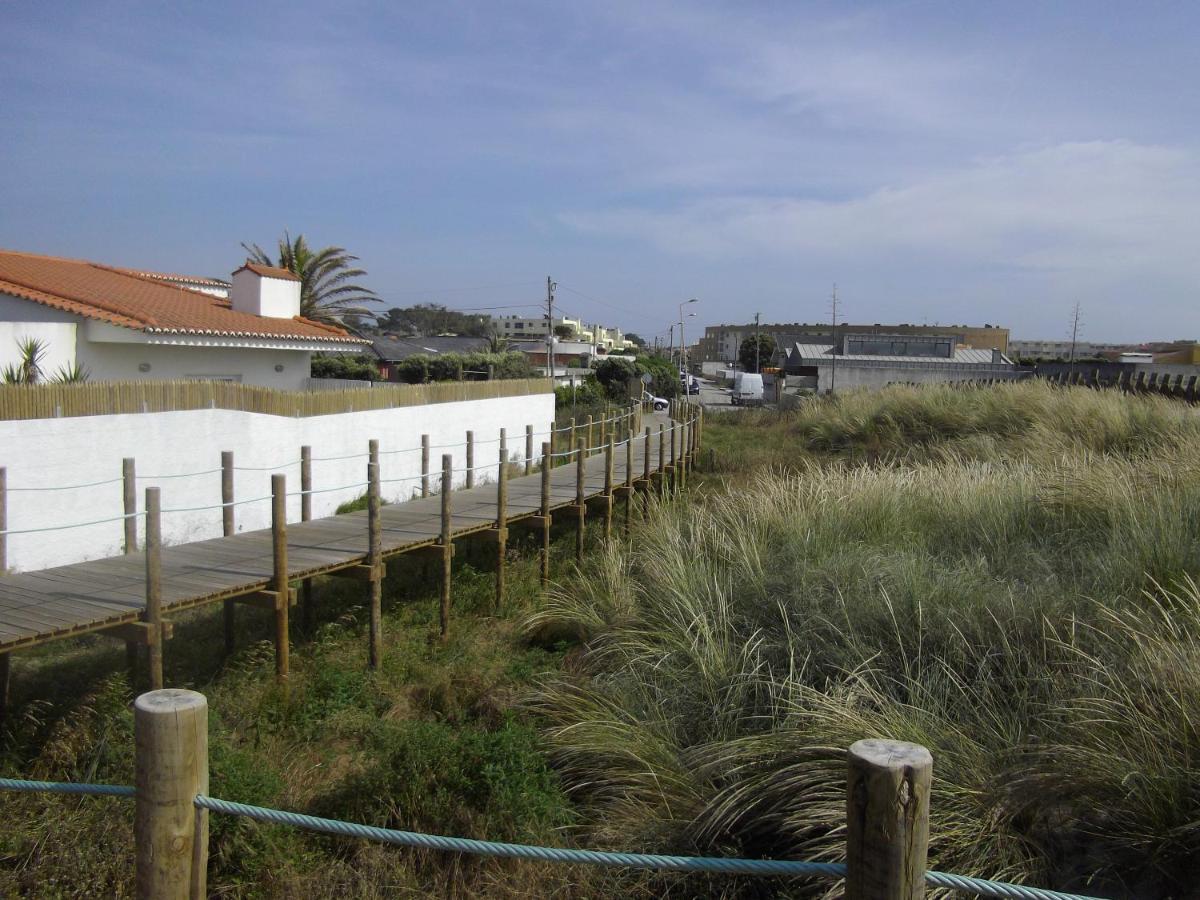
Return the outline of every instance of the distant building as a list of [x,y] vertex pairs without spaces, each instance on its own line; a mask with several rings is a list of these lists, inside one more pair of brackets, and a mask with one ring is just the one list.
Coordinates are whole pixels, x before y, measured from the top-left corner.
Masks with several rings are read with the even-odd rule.
[[[984,350],[998,349],[1001,353],[1009,353],[1009,330],[998,326],[934,325],[876,325],[842,324],[837,325],[837,341],[845,334],[909,336],[951,336],[959,347]],[[708,326],[690,358],[693,363],[714,362],[732,363],[737,361],[738,351],[743,341],[756,333],[754,322],[743,325],[726,325]],[[832,345],[835,341],[833,327],[828,323],[765,323],[757,326],[757,333],[771,335],[781,350],[796,343]]]
[[534,317],[504,316],[493,320],[500,336],[511,340],[544,339],[556,328],[564,326],[573,330],[572,337],[566,339],[590,344],[603,352],[618,352],[635,348],[633,342],[626,339],[620,329],[586,324],[581,320],[568,317],[555,317],[552,324],[547,316]]
[[961,346],[954,335],[864,334],[850,332],[839,336],[839,343],[794,343],[781,354],[780,362],[789,388],[805,388],[821,393],[860,389],[876,389],[897,383],[923,384],[1017,378],[1016,365],[998,349],[985,350]]
[[461,354],[487,351],[490,343],[488,338],[451,336],[405,338],[381,337],[372,339],[370,350],[372,355],[376,358],[381,380],[387,381],[398,381],[396,364],[415,356],[435,356],[447,353],[457,353]]

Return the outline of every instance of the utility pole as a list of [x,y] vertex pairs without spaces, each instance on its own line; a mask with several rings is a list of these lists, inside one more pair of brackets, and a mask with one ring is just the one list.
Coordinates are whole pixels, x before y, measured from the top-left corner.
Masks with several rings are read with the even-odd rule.
[[1072,332],[1069,359],[1069,376],[1073,376],[1075,368],[1074,364],[1075,360],[1077,339],[1080,322],[1080,305],[1077,301],[1073,306],[1072,323]]
[[836,384],[836,363],[839,350],[837,338],[837,328],[838,300],[836,286],[834,282],[831,298],[831,314],[833,346],[832,366],[830,386],[830,394],[834,392]]
[[756,312],[755,321],[755,373],[761,372],[761,362],[760,358],[761,346],[759,329],[760,325],[760,313]]
[[555,283],[548,274],[547,279],[547,334],[546,338],[547,344],[547,359],[549,366],[549,375],[553,383],[555,377],[555,358],[553,345],[554,337],[554,317],[553,310]]

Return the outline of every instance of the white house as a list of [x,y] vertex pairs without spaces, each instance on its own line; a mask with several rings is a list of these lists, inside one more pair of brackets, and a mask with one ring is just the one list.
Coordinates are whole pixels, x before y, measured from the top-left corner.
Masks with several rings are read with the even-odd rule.
[[86,261],[0,250],[0,368],[19,360],[21,340],[34,337],[47,348],[40,368],[49,380],[57,370],[78,364],[87,370],[90,381],[181,380],[226,380],[287,390],[307,388],[312,352],[364,352],[368,343],[339,328],[300,317],[300,280],[289,271],[248,262],[233,273],[227,296],[222,296],[221,282],[119,268]]

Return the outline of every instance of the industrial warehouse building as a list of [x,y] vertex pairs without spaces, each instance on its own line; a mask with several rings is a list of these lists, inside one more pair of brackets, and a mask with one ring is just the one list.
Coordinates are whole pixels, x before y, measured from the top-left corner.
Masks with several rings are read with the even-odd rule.
[[1018,375],[1016,365],[999,349],[978,349],[962,346],[954,335],[900,335],[848,333],[839,336],[839,343],[794,343],[779,354],[780,367],[785,375],[788,390],[807,389],[822,393],[859,389],[878,389],[895,383],[918,384],[1016,379]]

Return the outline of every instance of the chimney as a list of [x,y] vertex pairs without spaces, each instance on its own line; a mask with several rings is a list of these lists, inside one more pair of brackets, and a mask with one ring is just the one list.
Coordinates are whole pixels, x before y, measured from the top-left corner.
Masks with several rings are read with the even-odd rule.
[[997,348],[992,348],[992,365],[1000,365],[1004,363],[1004,359],[1001,351]]
[[248,260],[242,267],[233,272],[230,299],[233,310],[263,317],[290,319],[299,316],[301,283],[298,277],[286,269],[264,266]]

